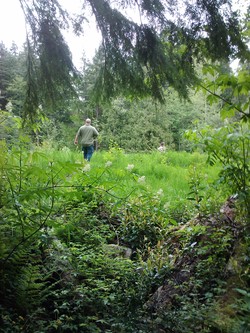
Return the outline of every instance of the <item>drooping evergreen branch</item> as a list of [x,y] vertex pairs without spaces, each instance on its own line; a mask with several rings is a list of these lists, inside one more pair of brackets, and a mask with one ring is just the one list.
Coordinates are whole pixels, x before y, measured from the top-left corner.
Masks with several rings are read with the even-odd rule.
[[[239,21],[236,13],[231,10],[231,2],[216,0],[172,1],[155,0],[149,1],[144,0],[138,1],[134,0],[128,1],[118,0],[111,2],[107,0],[83,0],[83,12],[79,14],[79,24],[78,33],[85,30],[81,25],[84,20],[86,4],[91,10],[103,37],[102,46],[103,62],[99,70],[92,94],[97,105],[121,94],[131,97],[139,97],[151,96],[164,103],[164,89],[171,86],[178,92],[181,97],[188,98],[188,88],[197,82],[193,67],[193,63],[204,58],[214,60],[229,59],[231,55],[243,59],[247,48],[242,38]],[[33,48],[36,77],[29,75],[27,84],[29,96],[24,106],[27,114],[33,113],[38,105],[46,105],[51,111],[58,101],[72,96],[76,96],[72,79],[76,72],[73,65],[70,51],[60,31],[67,26],[69,17],[61,6],[60,1],[52,0],[20,0],[26,19],[31,28],[30,44]],[[142,19],[140,24],[126,15],[126,8],[137,6]],[[37,84],[31,84],[32,78]]]
[[38,0],[33,1],[25,0],[19,0],[27,22],[31,30],[27,32],[27,86],[26,99],[23,108],[23,113],[25,117],[29,116],[31,117],[36,115],[38,106],[40,105],[49,109],[55,109],[62,98],[68,98],[77,96],[73,82],[77,72],[72,60],[72,55],[61,31],[67,26],[68,15],[62,8],[59,2],[55,0],[42,1]]

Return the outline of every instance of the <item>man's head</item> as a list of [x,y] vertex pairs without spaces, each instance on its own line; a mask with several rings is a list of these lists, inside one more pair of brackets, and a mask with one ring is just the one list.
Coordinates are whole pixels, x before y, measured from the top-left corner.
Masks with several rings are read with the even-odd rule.
[[91,119],[87,118],[85,121],[86,126],[87,125],[90,125],[91,123]]

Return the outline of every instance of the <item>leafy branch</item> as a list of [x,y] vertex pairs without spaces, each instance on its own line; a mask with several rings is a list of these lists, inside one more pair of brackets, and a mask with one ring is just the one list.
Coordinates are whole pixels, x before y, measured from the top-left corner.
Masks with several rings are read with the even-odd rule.
[[222,96],[218,94],[217,93],[212,91],[208,88],[201,84],[198,85],[201,87],[210,94],[216,97],[225,103],[231,106],[233,106],[233,108],[242,114],[247,117],[250,117],[250,115],[242,110],[241,108],[237,107],[237,105],[236,105],[232,102],[226,99]]

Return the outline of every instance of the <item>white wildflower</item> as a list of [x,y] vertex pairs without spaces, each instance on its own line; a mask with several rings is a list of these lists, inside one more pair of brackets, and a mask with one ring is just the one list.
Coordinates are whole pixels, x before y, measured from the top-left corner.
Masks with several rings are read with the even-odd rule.
[[144,183],[145,181],[145,176],[141,176],[143,177],[138,178],[138,183]]
[[162,196],[163,194],[163,190],[160,188],[157,193],[158,196]]
[[86,164],[83,169],[83,172],[87,172],[90,171],[91,167],[90,168],[90,164]]
[[69,148],[65,146],[61,149],[63,151],[61,152],[68,153],[70,152],[70,148]]
[[105,167],[109,167],[113,164],[112,163],[111,161],[108,161],[105,163]]
[[166,202],[164,205],[164,209],[167,210],[168,210],[170,206],[170,202]]
[[134,164],[127,164],[129,165],[125,168],[129,171],[132,171],[134,167]]

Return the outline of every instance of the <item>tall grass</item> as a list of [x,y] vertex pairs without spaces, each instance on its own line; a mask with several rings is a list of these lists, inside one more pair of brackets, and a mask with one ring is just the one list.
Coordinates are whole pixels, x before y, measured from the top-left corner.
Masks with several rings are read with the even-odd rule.
[[198,153],[177,152],[171,151],[162,154],[162,153],[155,152],[147,154],[140,153],[126,154],[121,152],[96,152],[93,157],[91,164],[94,168],[103,165],[108,161],[112,161],[112,168],[123,170],[129,165],[134,165],[133,172],[135,174],[139,177],[145,176],[145,184],[148,190],[153,192],[157,192],[161,189],[163,191],[162,200],[173,202],[177,200],[183,200],[187,199],[190,188],[190,181],[193,176],[194,170],[200,174],[203,180],[203,187],[210,184],[216,180],[219,172],[219,166],[214,166],[212,167],[206,164],[206,156]]
[[[80,176],[76,178],[79,183],[84,179],[85,185],[88,180],[92,184],[99,187],[100,190],[104,189],[108,189],[108,193],[120,198],[125,197],[130,194],[135,197],[141,194],[158,194],[159,201],[164,205],[174,207],[178,210],[180,206],[189,206],[193,203],[187,200],[191,196],[190,191],[197,196],[190,199],[196,200],[198,195],[199,197],[213,198],[216,202],[218,197],[223,201],[223,196],[212,185],[218,176],[219,166],[209,166],[206,162],[207,156],[196,152],[193,153],[169,151],[165,153],[156,152],[144,153],[126,153],[120,149],[112,149],[108,151],[98,151],[93,154],[90,164],[83,160],[82,152],[79,150],[72,150],[65,148],[59,150],[38,148],[33,154],[33,158],[46,168],[46,163],[51,162],[60,163],[64,169],[74,165]],[[84,169],[89,164],[91,169]],[[139,181],[144,179],[144,183]]]

